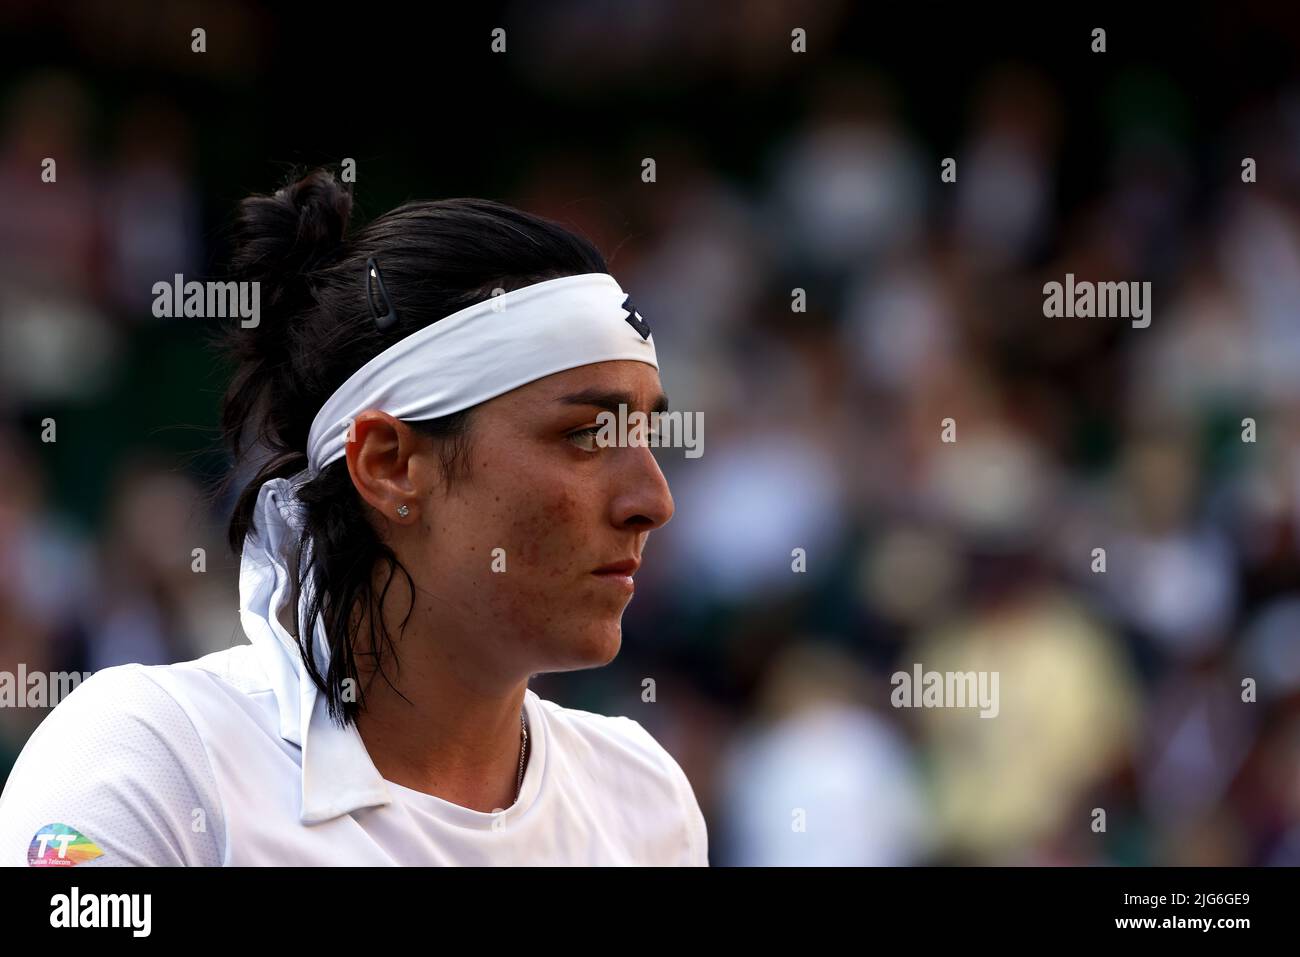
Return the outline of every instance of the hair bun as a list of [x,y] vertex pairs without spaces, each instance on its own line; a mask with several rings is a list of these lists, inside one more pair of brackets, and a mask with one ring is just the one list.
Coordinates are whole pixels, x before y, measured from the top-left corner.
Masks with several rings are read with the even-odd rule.
[[230,263],[232,273],[242,281],[260,281],[264,308],[294,298],[296,292],[306,291],[311,269],[342,246],[352,207],[352,194],[329,170],[322,168],[313,171],[269,196],[261,195],[250,196],[241,201],[234,228],[234,245]]

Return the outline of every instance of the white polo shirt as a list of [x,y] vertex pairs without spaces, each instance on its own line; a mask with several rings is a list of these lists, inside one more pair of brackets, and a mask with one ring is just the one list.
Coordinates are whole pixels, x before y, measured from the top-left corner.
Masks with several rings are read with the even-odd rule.
[[519,798],[510,808],[494,813],[473,810],[386,780],[376,770],[357,731],[322,720],[324,699],[313,698],[311,727],[301,748],[285,737],[284,708],[252,645],[240,645],[190,662],[164,666],[123,665],[97,672],[56,706],[24,747],[0,799],[0,864],[14,866],[205,865],[597,865],[708,866],[706,826],[691,786],[677,762],[637,721],[566,708],[526,691],[530,754]]

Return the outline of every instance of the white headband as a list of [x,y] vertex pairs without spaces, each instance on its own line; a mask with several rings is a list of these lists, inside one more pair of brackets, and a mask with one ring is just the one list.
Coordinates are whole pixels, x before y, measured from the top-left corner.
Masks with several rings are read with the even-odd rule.
[[655,347],[651,333],[615,279],[608,273],[589,273],[543,281],[476,303],[417,331],[374,357],[346,380],[322,406],[311,425],[307,447],[309,466],[313,474],[344,455],[349,429],[356,415],[371,408],[384,411],[399,419],[420,420],[443,416],[462,410],[553,373],[588,364],[611,360],[639,360],[658,368]]

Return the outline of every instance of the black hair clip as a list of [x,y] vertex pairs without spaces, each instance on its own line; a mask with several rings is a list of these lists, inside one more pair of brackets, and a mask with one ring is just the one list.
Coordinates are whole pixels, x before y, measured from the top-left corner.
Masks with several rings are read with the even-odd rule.
[[[368,305],[377,327],[381,332],[387,330],[397,323],[398,315],[385,288],[377,262],[372,258],[368,258],[366,264],[366,296]],[[376,306],[373,289],[376,284],[385,310],[382,315]]]

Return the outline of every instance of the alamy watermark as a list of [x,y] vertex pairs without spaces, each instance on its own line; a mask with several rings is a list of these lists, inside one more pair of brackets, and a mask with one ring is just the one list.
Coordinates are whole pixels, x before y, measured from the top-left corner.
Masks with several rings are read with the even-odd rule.
[[639,446],[684,448],[686,458],[699,458],[703,453],[703,412],[684,412],[680,410],[645,413],[638,411],[629,412],[626,404],[620,403],[617,414],[611,411],[603,411],[597,415],[599,430],[595,436],[595,444],[600,447],[616,447]]
[[53,707],[91,676],[92,672],[28,672],[25,664],[20,662],[17,673],[0,670],[0,708],[25,707],[38,708]]
[[152,308],[153,315],[158,318],[174,318],[185,317],[218,318],[238,317],[242,328],[254,328],[260,323],[260,282],[213,281],[201,282],[194,280],[186,282],[182,274],[175,274],[172,282],[160,281],[153,285],[154,302]]
[[1067,273],[1064,284],[1054,281],[1046,282],[1043,287],[1044,300],[1043,315],[1049,318],[1131,318],[1133,328],[1147,328],[1151,321],[1151,282],[1101,282],[1081,281],[1076,283],[1073,273]]
[[952,672],[924,671],[921,664],[915,663],[912,672],[898,671],[891,676],[891,684],[895,687],[890,697],[891,705],[896,708],[980,708],[980,718],[995,718],[1000,711],[999,696],[999,672]]
[[151,893],[81,893],[79,887],[74,885],[67,894],[59,893],[50,898],[51,911],[49,921],[51,928],[130,928],[134,937],[149,937],[151,932]]

